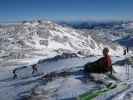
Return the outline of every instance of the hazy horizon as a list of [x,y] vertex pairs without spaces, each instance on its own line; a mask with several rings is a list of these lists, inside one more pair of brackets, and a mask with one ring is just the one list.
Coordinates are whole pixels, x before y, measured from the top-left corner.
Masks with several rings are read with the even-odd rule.
[[132,7],[133,1],[131,0],[89,0],[0,0],[0,21],[20,21],[27,20],[44,19],[58,21],[88,21],[86,20],[95,21],[107,21],[116,20],[114,21],[121,20],[133,20],[133,16],[132,12],[133,6]]

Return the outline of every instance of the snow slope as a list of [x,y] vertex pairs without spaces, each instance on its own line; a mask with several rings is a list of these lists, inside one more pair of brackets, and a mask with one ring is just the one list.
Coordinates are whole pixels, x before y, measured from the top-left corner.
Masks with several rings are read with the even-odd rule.
[[[39,64],[39,72],[33,75],[30,73],[32,73],[31,66],[27,66],[27,68],[21,69],[21,68],[17,70],[18,78],[18,79],[13,80],[13,75],[11,70],[5,67],[0,69],[0,96],[1,100],[20,100],[23,98],[24,100],[28,97],[32,95],[33,96],[32,99],[35,100],[41,100],[42,97],[43,100],[45,100],[45,98],[44,99],[45,96],[49,98],[50,99],[46,99],[47,100],[51,100],[50,97],[52,97],[49,95],[57,94],[59,94],[58,97],[55,95],[53,99],[55,100],[55,97],[59,98],[60,99],[73,97],[85,92],[91,89],[96,89],[100,86],[92,82],[84,83],[84,78],[82,78],[82,74],[76,74],[76,73],[68,77],[61,78],[53,80],[52,82],[48,82],[41,78],[43,76],[47,73],[49,73],[55,71],[59,71],[63,69],[65,70],[68,68],[76,68],[77,66],[81,66],[88,62],[88,61],[91,62],[99,58],[100,57],[89,57],[87,58],[72,58],[59,60],[57,61],[45,62],[41,64]],[[124,57],[113,57],[114,61],[113,62],[124,59],[122,58]],[[59,88],[57,92],[52,92],[57,90],[54,89],[59,87],[63,87],[61,88]],[[46,89],[49,91],[45,92],[45,90]],[[40,99],[33,99],[35,98],[40,98]],[[45,93],[49,93],[45,95],[44,95]],[[123,69],[122,71],[124,71]],[[66,95],[67,94],[69,95]]]
[[[88,55],[99,55],[104,47],[109,47],[112,56],[113,55],[114,56],[123,54],[123,48],[120,46],[115,44],[113,45],[109,44],[107,41],[103,43],[97,38],[91,37],[93,36],[89,34],[85,35],[84,36],[85,32],[66,27],[63,27],[57,24],[50,21],[28,21],[28,22],[6,25],[1,25],[0,28],[0,96],[2,100],[19,100],[23,98],[31,96],[32,92],[42,86],[43,87],[47,88],[49,92],[49,86],[54,87],[59,87],[63,86],[64,88],[62,88],[58,91],[60,95],[57,97],[61,99],[63,98],[67,98],[79,95],[79,94],[87,91],[92,88],[93,89],[97,88],[97,84],[91,83],[93,84],[83,84],[81,80],[77,79],[77,75],[73,75],[68,78],[64,78],[58,79],[50,83],[47,83],[51,85],[46,85],[47,81],[40,79],[43,75],[52,71],[55,71],[72,67],[83,65],[87,62],[90,61],[90,62],[95,60],[100,57],[78,58],[72,58],[59,60],[51,62],[47,62],[47,61],[40,65],[39,69],[39,73],[32,75],[32,70],[30,64],[33,63],[37,63],[40,59],[44,59],[51,58],[57,55],[61,55],[64,53],[74,53],[83,55],[87,56]],[[13,77],[12,70],[17,67],[18,68],[17,73],[19,76],[18,75],[18,79],[14,80],[11,78]],[[41,94],[43,90],[41,91],[39,88],[39,95],[44,97],[50,95],[43,95]],[[70,89],[72,91],[69,95],[65,96],[64,94],[69,93]],[[118,58],[114,60],[123,59],[123,57],[122,57]],[[23,69],[22,66],[24,66],[27,65],[27,67]],[[33,100],[35,95],[33,95],[32,94]],[[74,84],[70,83],[73,82]],[[78,91],[79,89],[79,92],[75,92]],[[90,85],[90,87],[87,86]]]
[[[67,77],[62,77],[56,78],[51,81],[50,80],[47,84],[43,84],[39,86],[38,86],[34,89],[31,97],[30,100],[64,100],[75,100],[75,98],[81,94],[85,93],[85,92],[94,90],[103,87],[102,84],[96,84],[96,83],[92,81],[87,78],[86,78],[80,73],[75,72],[75,74],[73,74]],[[129,93],[132,93],[132,89],[133,88],[129,88],[124,91],[120,91],[118,90],[112,91],[107,93],[101,97],[98,98],[103,98],[99,100],[132,100],[132,95],[128,96]],[[129,76],[127,73],[126,67],[122,65],[123,66],[117,65],[113,65],[114,69],[115,69],[116,73],[114,73],[116,77],[120,79],[122,81],[127,83],[129,87],[131,86],[132,87],[133,82],[132,81],[133,75],[132,73],[133,69],[130,65],[129,68]],[[113,59],[113,63],[114,62],[125,59],[122,57],[114,57]],[[93,60],[95,58],[89,58],[88,61],[89,59]],[[120,99],[120,97],[124,97],[122,98]],[[74,71],[76,71],[75,69]],[[76,67],[75,68],[76,70]]]
[[117,42],[122,45],[126,47],[131,47],[129,48],[133,47],[133,36],[127,36],[127,37],[120,39],[115,42]]
[[[40,21],[25,21],[21,23],[12,24],[6,25],[1,25],[0,30],[0,66],[17,65],[18,63],[17,64],[16,60],[20,63],[18,64],[23,63],[24,64],[29,63],[29,61],[33,62],[32,60],[38,59],[36,61],[36,62],[41,58],[46,58],[57,55],[61,55],[63,52],[72,53],[76,53],[80,51],[80,54],[85,55],[96,55],[101,54],[101,50],[105,47],[109,47],[112,55],[118,55],[122,54],[122,47],[115,45],[113,47],[107,43],[103,43],[92,38],[89,34],[86,36],[82,35],[84,34],[84,32],[70,28],[66,27],[63,27],[53,22],[49,21],[44,21],[38,20]],[[5,61],[7,62],[2,62]],[[28,59],[28,63],[27,61]]]

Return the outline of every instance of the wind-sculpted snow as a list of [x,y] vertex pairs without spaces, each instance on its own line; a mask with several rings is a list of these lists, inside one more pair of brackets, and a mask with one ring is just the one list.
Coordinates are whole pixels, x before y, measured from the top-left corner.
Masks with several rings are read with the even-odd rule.
[[[84,74],[80,72],[82,71],[76,68],[78,67],[73,67],[73,68],[69,70],[70,73],[66,76],[65,71],[67,71],[67,70],[64,69],[64,78],[62,73],[62,75],[58,74],[57,73],[61,72],[59,71],[53,73],[53,76],[52,76],[52,72],[50,76],[49,77],[53,77],[55,77],[51,80],[49,80],[47,84],[42,85],[38,86],[33,90],[32,95],[30,99],[31,100],[40,100],[44,99],[49,100],[67,100],[65,99],[70,100],[72,99],[76,100],[77,97],[82,94],[86,92],[88,92],[96,89],[97,90],[103,87],[103,84],[99,84],[92,81],[88,78],[84,77]],[[132,98],[132,79],[133,75],[132,73],[133,69],[130,65],[129,70],[129,74],[127,73],[126,66],[114,65],[113,66],[116,72],[114,73],[113,73],[117,78],[121,80],[121,82],[118,82],[116,83],[118,86],[119,87],[119,84],[128,84],[126,85],[128,86],[123,89],[120,88],[113,89],[110,91],[100,96],[96,97],[96,100],[132,100],[131,98]],[[113,62],[115,62],[119,60],[121,60],[124,58],[116,57],[115,59],[115,56]],[[48,78],[48,77],[48,76],[44,78],[42,79],[45,80]],[[70,74],[71,72],[73,74]],[[106,79],[105,81],[107,81]],[[112,81],[111,79],[110,81]],[[120,98],[121,96],[121,99]]]
[[[14,80],[13,77],[12,70],[11,66],[7,67],[0,68],[0,96],[2,100],[30,100],[54,100],[69,99],[71,98],[72,99],[81,94],[85,92],[101,88],[103,86],[101,85],[96,83],[85,77],[81,69],[81,72],[77,66],[82,66],[88,62],[92,62],[98,59],[100,57],[98,56],[99,57],[77,58],[79,57],[65,59],[53,60],[47,60],[43,62],[39,63],[39,67],[38,72],[32,75],[32,70],[31,66],[29,66],[17,68],[17,72],[18,78]],[[127,80],[127,74],[125,74],[126,72],[125,67],[121,65],[122,66],[117,65],[113,65],[117,73],[116,72],[116,76],[122,80]],[[48,80],[44,78],[44,76],[52,72],[54,73],[58,72],[59,74],[54,76],[57,76],[52,79],[53,80]],[[126,57],[113,57],[113,63],[117,61],[121,61]],[[59,72],[63,70],[63,71],[67,73],[61,73]],[[130,74],[133,70],[132,67],[130,70]],[[128,76],[131,78],[132,76],[132,74]],[[113,98],[118,97],[116,96]],[[71,70],[67,70],[68,69],[69,69]]]
[[11,68],[10,68],[11,66],[7,68],[7,67],[0,68],[0,96],[1,100],[19,100],[20,98],[24,98],[28,96],[32,93],[32,89],[33,89],[38,86],[46,84],[46,81],[41,79],[46,73],[49,73],[53,71],[59,71],[59,70],[68,68],[76,66],[83,65],[89,60],[90,61],[94,61],[92,60],[97,59],[97,57],[93,57],[89,58],[78,58],[64,59],[57,61],[47,61],[43,63],[39,64],[39,68],[38,70],[39,72],[32,75],[32,70],[31,66],[29,66],[22,68],[17,68],[17,70],[18,78],[14,80],[13,78],[13,74]]
[[[3,61],[7,61],[7,63],[11,60],[19,60],[30,59],[29,61],[36,58],[40,58],[45,57],[43,58],[48,58],[49,55],[53,55],[53,56],[62,54],[63,52],[72,53],[78,53],[82,55],[97,55],[101,54],[101,50],[105,47],[109,47],[112,54],[112,55],[117,54],[118,55],[122,54],[122,49],[120,46],[116,45],[115,44],[116,49],[112,48],[112,46],[105,43],[103,45],[103,43],[92,38],[89,34],[86,36],[82,35],[84,34],[84,32],[70,28],[66,27],[63,27],[55,23],[48,21],[33,21],[25,22],[25,21],[22,23],[13,24],[7,25],[1,25],[0,30],[0,60],[1,66],[4,66]],[[26,64],[26,60],[25,61]]]

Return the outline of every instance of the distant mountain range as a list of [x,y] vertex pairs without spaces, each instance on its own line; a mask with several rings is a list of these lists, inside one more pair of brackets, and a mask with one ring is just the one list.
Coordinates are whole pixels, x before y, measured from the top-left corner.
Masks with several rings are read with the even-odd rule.
[[133,21],[119,21],[103,22],[94,22],[96,21],[92,22],[94,21],[82,22],[83,21],[79,22],[61,22],[60,24],[64,26],[66,26],[73,27],[73,28],[81,30],[87,32],[87,33],[92,35],[94,38],[94,34],[97,35],[96,37],[105,39],[106,37],[107,40],[116,42],[123,46],[126,46],[133,47],[132,45],[133,41],[132,37],[133,35]]
[[91,29],[104,28],[108,29],[112,28],[117,29],[121,29],[125,28],[125,26],[133,28],[132,26],[133,26],[133,25],[132,25],[133,21],[107,21],[103,22],[91,21],[77,21],[67,22],[63,21],[58,23],[61,25],[68,26],[70,26],[77,29]]

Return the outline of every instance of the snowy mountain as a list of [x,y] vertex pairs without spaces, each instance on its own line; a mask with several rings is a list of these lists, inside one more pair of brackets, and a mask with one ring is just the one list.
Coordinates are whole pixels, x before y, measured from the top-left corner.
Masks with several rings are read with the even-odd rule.
[[[110,45],[110,42],[112,46],[112,42],[115,43],[122,45],[120,46],[130,47],[132,50],[133,44],[132,46],[133,40],[132,42],[133,32],[133,21],[113,21],[111,22],[100,22],[94,23],[88,22],[72,23],[66,23],[66,25],[82,31],[84,31],[85,35],[91,35],[91,37],[97,41],[98,40],[100,40],[103,44],[107,43],[106,44]],[[64,21],[63,26],[65,23]],[[62,23],[61,24],[62,26]]]
[[117,42],[122,45],[126,47],[133,47],[133,36],[129,36],[125,37],[116,41]]
[[64,25],[72,27],[76,29],[84,30],[85,29],[91,31],[89,30],[97,32],[99,34],[108,35],[105,37],[110,37],[110,36],[117,39],[118,38],[122,38],[128,35],[132,35],[133,33],[133,21],[117,21],[101,22],[93,22],[93,23],[88,21],[84,22],[80,21],[82,22],[75,23],[77,22],[73,23],[66,22],[66,23],[64,22],[59,24],[66,26]]
[[81,31],[67,27],[64,27],[57,24],[53,22],[49,21],[25,21],[21,23],[20,23],[5,25],[1,25],[0,30],[0,56],[1,64],[3,60],[6,61],[12,60],[36,58],[43,57],[47,57],[51,55],[51,56],[58,55],[62,54],[63,52],[70,53],[75,53],[80,52],[80,54],[87,55],[94,55],[101,54],[101,50],[105,47],[109,47],[111,52],[111,54],[118,54],[118,50],[120,54],[122,50],[122,48],[121,47],[117,45],[113,45],[113,46],[107,43],[104,43],[104,44],[100,41],[92,38],[89,34],[85,36],[83,31]]
[[[102,31],[94,30],[88,31],[79,30],[68,27],[64,27],[52,22],[48,21],[25,21],[21,23],[2,25],[0,27],[0,96],[1,100],[59,100],[72,99],[76,98],[82,94],[94,90],[101,89],[105,86],[103,84],[99,84],[85,76],[83,72],[83,67],[86,63],[95,61],[101,57],[99,55],[104,47],[109,47],[112,55],[119,55],[123,54],[123,48],[117,44],[112,43],[112,39],[116,38],[109,35],[102,34]],[[127,62],[127,59],[125,59],[125,56],[112,56],[113,67],[115,71],[114,75],[120,79],[120,80],[126,84],[130,87],[133,87],[132,77],[133,77],[132,71],[133,71],[132,65],[129,65],[129,68],[125,67],[125,62]],[[126,100],[129,93],[131,94],[131,98],[133,88],[129,88],[123,91],[116,88],[114,91],[109,91],[109,93],[103,95],[101,100]],[[50,60],[47,58],[54,57],[62,57],[62,54],[68,54],[70,55],[74,53],[76,55],[82,55],[86,56],[89,55],[93,55],[95,56],[81,57],[77,57],[62,59]],[[32,68],[31,63],[35,63],[39,60],[43,62],[38,63],[38,72],[32,74]],[[17,78],[13,80],[13,70],[16,70]],[[132,63],[132,54],[128,54],[129,58]],[[105,78],[105,82],[111,81],[113,80]],[[127,70],[130,72],[127,75]],[[107,75],[105,75],[100,78],[103,78]],[[117,84],[117,81],[112,81],[114,82]],[[48,77],[49,75],[54,77]],[[121,97],[124,99],[119,99]],[[45,59],[44,61],[41,59]],[[98,75],[99,77],[102,75]],[[132,99],[128,99],[129,100],[133,100]]]
[[127,23],[122,24],[122,26],[128,29],[133,29],[133,21],[130,21]]

